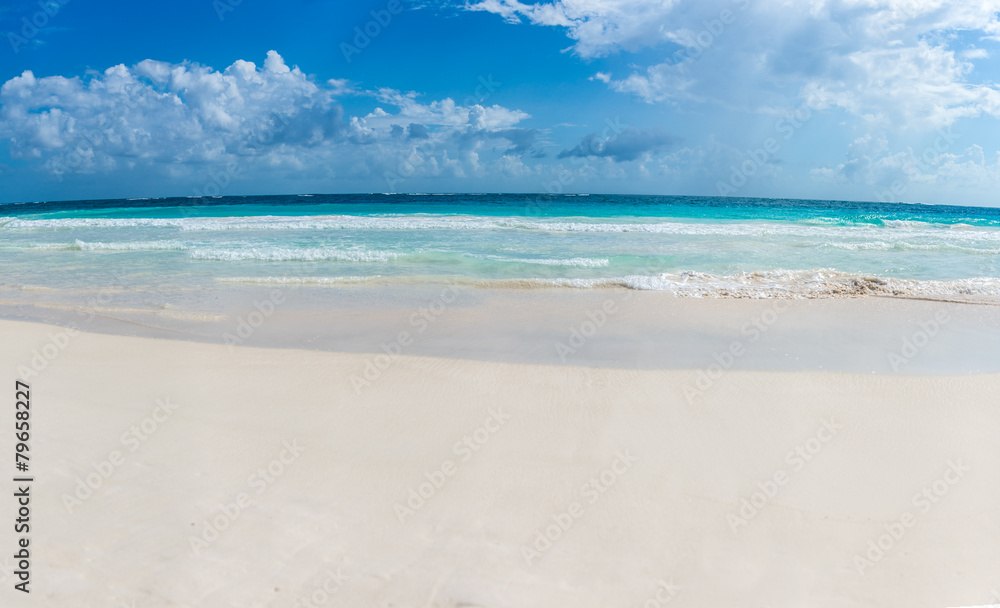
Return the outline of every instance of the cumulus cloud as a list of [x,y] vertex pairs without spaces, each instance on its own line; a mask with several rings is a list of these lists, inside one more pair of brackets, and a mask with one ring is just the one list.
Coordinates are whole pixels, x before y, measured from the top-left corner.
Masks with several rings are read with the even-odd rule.
[[647,153],[652,153],[660,151],[679,142],[678,138],[658,129],[640,129],[633,127],[627,127],[620,132],[603,138],[597,133],[591,133],[584,136],[581,142],[572,148],[564,150],[558,154],[558,158],[583,157],[607,157],[617,161],[632,161]]
[[939,0],[802,0],[792,9],[785,0],[553,0],[527,4],[513,0],[486,0],[470,5],[471,10],[493,12],[508,21],[562,28],[573,42],[572,50],[584,58],[646,48],[662,51],[662,59],[615,80],[600,72],[592,79],[606,81],[611,88],[651,103],[706,102],[753,111],[763,107],[795,107],[801,89],[819,90],[830,99],[830,103],[872,124],[889,128],[936,128],[966,117],[1000,116],[1000,89],[992,82],[976,82],[973,61],[989,56],[985,50],[961,48],[958,33],[970,33],[986,40],[1000,38],[1000,0],[961,2]]
[[[146,168],[181,176],[210,167],[238,166],[263,171],[279,170],[369,177],[406,168],[407,175],[472,175],[481,170],[477,149],[491,138],[511,144],[494,155],[525,152],[533,143],[537,132],[516,127],[529,114],[497,105],[461,106],[449,98],[423,102],[417,93],[383,89],[360,92],[343,79],[317,83],[296,67],[290,67],[276,51],[269,51],[261,67],[242,59],[221,71],[197,64],[145,60],[133,66],[118,65],[85,77],[37,77],[29,70],[0,86],[0,138],[8,142],[12,158],[26,160],[52,174],[95,173]],[[338,100],[345,94],[370,98],[378,105],[364,116],[347,116]]]
[[415,122],[452,127],[470,125],[475,128],[503,128],[512,126],[529,117],[527,113],[517,110],[508,109],[498,105],[486,106],[476,104],[469,106],[463,106],[448,98],[426,104],[418,101],[419,95],[415,92],[403,92],[389,88],[381,88],[371,93],[377,100],[398,108],[398,115],[407,117]]
[[681,0],[561,0],[551,3],[526,4],[515,0],[485,0],[470,5],[470,10],[491,12],[499,15],[511,23],[519,23],[524,20],[536,25],[566,27],[568,36],[575,41],[574,51],[585,58],[605,55],[620,49],[633,50],[658,44],[668,39],[664,19]]
[[961,136],[949,129],[944,129],[923,148],[908,147],[900,151],[892,151],[884,137],[869,134],[852,141],[845,162],[832,166],[814,169],[811,174],[815,178],[836,183],[871,187],[872,198],[892,202],[903,199],[910,189],[919,186],[923,192],[930,186],[941,185],[952,189],[978,185],[1000,183],[1000,152],[989,160],[981,146],[974,144],[959,151],[955,150]]
[[222,72],[194,64],[175,64],[146,60],[131,68],[119,64],[90,79],[55,77],[37,78],[29,70],[0,86],[0,136],[9,140],[13,157],[46,159],[54,172],[106,168],[139,161],[178,163],[214,161],[228,155],[248,156],[281,146],[310,147],[338,139],[344,130],[343,113],[328,91],[311,82],[299,69],[290,69],[276,52],[270,51],[262,69],[247,61],[238,61]]

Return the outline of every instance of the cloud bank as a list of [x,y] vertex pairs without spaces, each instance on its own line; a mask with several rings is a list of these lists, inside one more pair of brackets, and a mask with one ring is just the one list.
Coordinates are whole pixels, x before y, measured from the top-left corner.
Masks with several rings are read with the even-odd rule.
[[[494,160],[531,151],[540,132],[516,126],[530,115],[497,105],[460,105],[448,98],[422,103],[417,93],[390,89],[358,90],[342,79],[317,83],[297,67],[289,67],[277,52],[269,51],[262,66],[241,59],[222,71],[192,63],[171,64],[148,59],[133,66],[118,65],[83,78],[55,76],[38,78],[29,70],[0,86],[0,138],[9,141],[11,158],[26,161],[53,175],[110,173],[123,170],[156,169],[178,177],[204,171],[205,167],[237,167],[239,171],[279,171],[324,176],[462,176],[483,174],[480,153],[492,154]],[[364,116],[347,116],[339,100],[348,96],[368,98],[376,108]]]

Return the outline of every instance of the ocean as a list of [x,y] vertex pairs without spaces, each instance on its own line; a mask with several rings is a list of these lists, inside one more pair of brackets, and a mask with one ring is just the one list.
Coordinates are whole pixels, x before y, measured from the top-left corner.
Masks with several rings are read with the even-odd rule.
[[0,204],[0,289],[10,292],[85,294],[103,288],[126,292],[185,293],[192,301],[235,284],[334,287],[341,285],[455,283],[488,287],[588,289],[610,287],[666,291],[685,297],[752,298],[852,297],[867,294],[917,297],[1000,296],[1000,209],[956,206],[676,196],[480,194],[387,194],[315,195],[142,199]]

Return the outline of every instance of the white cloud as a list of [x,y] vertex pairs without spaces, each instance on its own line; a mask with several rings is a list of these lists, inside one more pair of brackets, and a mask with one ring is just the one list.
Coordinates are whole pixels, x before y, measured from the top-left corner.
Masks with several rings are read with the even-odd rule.
[[[417,93],[382,89],[372,92],[355,90],[346,80],[331,80],[319,85],[296,67],[289,67],[277,52],[269,51],[262,67],[241,59],[222,71],[191,63],[173,64],[147,59],[131,67],[119,65],[84,78],[55,76],[37,79],[29,70],[0,86],[0,138],[9,142],[12,158],[27,159],[52,174],[95,173],[146,168],[177,178],[202,176],[207,167],[223,167],[236,163],[245,171],[304,171],[315,175],[377,176],[406,166],[414,168],[409,176],[480,173],[479,148],[495,157],[527,151],[534,132],[515,127],[530,115],[497,105],[459,105],[448,98],[422,103]],[[337,99],[345,95],[372,96],[377,104],[365,116],[346,116]]]
[[1000,90],[990,84],[972,84],[966,80],[973,68],[972,64],[959,59],[953,50],[918,40],[914,45],[856,51],[845,57],[843,63],[844,70],[851,74],[850,78],[840,80],[828,77],[814,80],[832,103],[868,120],[875,126],[893,125],[909,128],[936,128],[952,124],[958,119],[985,115],[1000,116]]
[[849,147],[846,161],[836,165],[816,168],[811,171],[812,179],[829,183],[858,187],[867,199],[888,202],[915,200],[931,196],[953,201],[958,193],[987,189],[994,192],[1000,183],[1000,153],[994,154],[992,160],[988,158],[982,147],[976,144],[968,145],[961,151],[955,151],[962,136],[949,128],[941,130],[927,141],[924,147],[907,146],[904,150],[892,150],[884,137],[869,134],[854,141]]
[[469,125],[478,128],[500,129],[510,127],[528,118],[530,114],[517,110],[512,110],[496,105],[485,107],[481,105],[461,106],[449,98],[425,104],[416,101],[419,96],[416,92],[401,92],[387,87],[370,93],[380,101],[397,107],[399,111],[392,120],[397,121],[404,118],[410,121],[439,126],[458,126]]
[[987,50],[980,48],[972,48],[961,52],[961,56],[966,59],[985,59],[990,57],[989,53]]
[[533,169],[525,164],[520,156],[510,155],[503,155],[502,157],[493,162],[491,169],[498,175],[509,178],[521,178],[533,174]]
[[953,187],[972,184],[997,183],[1000,176],[1000,153],[990,162],[979,145],[971,145],[960,153],[937,152],[932,146],[921,150],[911,148],[898,152],[891,152],[884,148],[868,151],[853,147],[847,161],[834,167],[825,167],[813,170],[813,174],[838,182],[868,185],[877,188],[888,189],[895,183],[906,185],[935,184],[946,184]]
[[[146,59],[132,68],[120,64],[88,79],[59,77],[35,78],[30,70],[0,86],[0,136],[9,140],[14,157],[47,158],[54,170],[88,170],[118,166],[125,160],[176,163],[213,161],[227,155],[247,156],[258,154],[270,144],[309,146],[338,137],[342,127],[342,111],[328,92],[310,81],[300,70],[288,68],[276,52],[269,52],[263,70],[248,61],[238,61],[222,72],[194,64],[170,64]],[[83,162],[68,162],[67,156],[81,149],[89,158]]]
[[975,82],[971,60],[989,56],[984,49],[953,48],[961,31],[996,41],[1000,36],[1000,0],[957,2],[946,0],[806,0],[793,3],[783,0],[554,0],[526,5],[516,0],[487,0],[471,5],[470,9],[496,13],[509,21],[564,28],[576,54],[592,57],[645,48],[662,49],[664,59],[615,80],[600,72],[592,78],[605,81],[614,89],[651,103],[706,102],[752,111],[762,107],[796,107],[801,89],[822,90],[834,105],[881,127],[936,128],[964,117],[1000,116],[1000,90],[993,84]]
[[633,50],[658,44],[666,40],[669,29],[664,19],[681,0],[559,0],[553,3],[524,4],[516,0],[486,0],[470,5],[470,9],[495,13],[512,23],[520,22],[522,18],[536,25],[566,27],[568,36],[575,41],[574,50],[583,57],[592,57],[605,55],[620,49]]

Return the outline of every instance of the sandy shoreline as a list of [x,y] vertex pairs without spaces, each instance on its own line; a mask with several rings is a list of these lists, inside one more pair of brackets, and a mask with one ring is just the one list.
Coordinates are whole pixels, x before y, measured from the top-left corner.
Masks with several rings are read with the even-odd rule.
[[0,302],[0,319],[40,322],[74,327],[90,332],[240,346],[273,347],[375,355],[383,353],[517,363],[637,369],[704,369],[735,344],[744,351],[733,359],[731,369],[774,371],[836,371],[889,374],[933,374],[1000,373],[994,345],[1000,342],[1000,304],[968,303],[876,297],[815,300],[690,299],[661,292],[618,289],[572,290],[504,290],[425,285],[405,288],[230,288],[204,294],[199,305],[163,299],[157,306],[133,307],[122,293],[92,294],[78,302],[13,304]]
[[[634,370],[508,363],[402,355],[360,390],[350,379],[364,369],[367,355],[205,344],[80,332],[30,381],[33,401],[33,592],[27,606],[301,606],[310,596],[315,606],[648,606],[963,606],[995,603],[1000,549],[997,484],[1000,375],[915,377],[819,372],[726,371],[691,404],[682,390],[695,378],[694,370]],[[13,372],[60,328],[0,320],[0,366]],[[14,518],[12,500],[4,500],[0,516]]]

